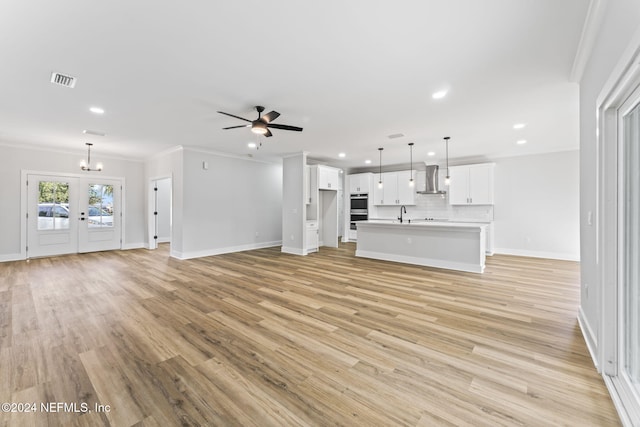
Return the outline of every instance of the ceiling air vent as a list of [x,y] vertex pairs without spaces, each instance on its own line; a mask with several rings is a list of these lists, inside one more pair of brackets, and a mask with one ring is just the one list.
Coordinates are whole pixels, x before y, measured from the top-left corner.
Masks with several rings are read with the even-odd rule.
[[66,75],[59,73],[53,72],[51,75],[51,83],[57,84],[63,86],[71,88],[75,88],[74,87],[76,83],[76,78],[68,75]]

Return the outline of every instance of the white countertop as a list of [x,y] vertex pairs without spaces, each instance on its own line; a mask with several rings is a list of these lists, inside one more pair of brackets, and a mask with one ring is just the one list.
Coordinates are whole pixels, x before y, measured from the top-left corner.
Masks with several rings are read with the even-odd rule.
[[385,219],[376,219],[378,220],[358,221],[356,226],[365,225],[381,225],[403,227],[438,227],[461,228],[479,228],[486,227],[488,223],[482,223],[450,221],[443,221],[418,219],[409,221],[410,220],[404,220],[401,224],[399,220]]

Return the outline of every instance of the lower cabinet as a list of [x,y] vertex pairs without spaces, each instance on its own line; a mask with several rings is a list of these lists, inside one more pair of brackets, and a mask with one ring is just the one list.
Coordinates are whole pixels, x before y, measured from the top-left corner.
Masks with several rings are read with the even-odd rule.
[[315,252],[318,250],[319,240],[318,236],[319,231],[318,222],[316,221],[307,221],[306,226],[306,247],[307,253],[311,252]]

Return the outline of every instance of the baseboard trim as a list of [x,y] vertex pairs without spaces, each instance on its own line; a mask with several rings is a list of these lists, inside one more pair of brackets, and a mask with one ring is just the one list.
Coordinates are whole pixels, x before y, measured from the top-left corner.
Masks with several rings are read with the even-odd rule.
[[588,349],[594,364],[598,372],[601,372],[601,367],[597,355],[597,339],[587,320],[582,307],[579,307],[578,313],[577,320]]
[[542,251],[534,251],[518,249],[504,248],[494,248],[494,253],[498,254],[520,256],[528,257],[541,258],[562,260],[571,261],[580,261],[579,254],[567,253],[552,252]]
[[137,249],[148,248],[148,244],[147,246],[144,242],[139,242],[141,243],[133,243],[123,244],[121,248],[123,250],[128,250]]
[[265,248],[277,246],[281,246],[281,241],[271,241],[269,242],[264,242],[242,245],[220,248],[216,248],[207,250],[190,252],[182,252],[171,250],[170,254],[172,257],[184,260],[224,254]]
[[295,255],[303,256],[307,255],[307,251],[299,248],[289,247],[282,246],[281,251],[283,253],[285,253]]

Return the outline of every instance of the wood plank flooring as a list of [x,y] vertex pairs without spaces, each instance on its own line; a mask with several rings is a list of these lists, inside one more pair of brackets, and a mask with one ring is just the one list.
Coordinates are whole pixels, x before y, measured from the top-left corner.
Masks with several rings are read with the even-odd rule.
[[[157,251],[137,250],[86,254],[0,264],[0,402],[37,403],[36,413],[0,413],[0,426],[172,426],[176,425],[247,426],[610,426],[621,425],[603,382],[594,368],[576,321],[579,296],[579,267],[578,263],[507,256],[488,257],[485,274],[461,273],[354,257],[355,244],[343,244],[337,249],[324,248],[308,257],[291,256],[272,248],[184,261],[169,258],[166,244]],[[78,411],[43,412],[39,405],[44,402],[76,404]],[[110,406],[110,411],[94,411],[97,404]]]

